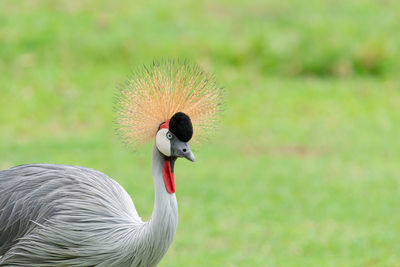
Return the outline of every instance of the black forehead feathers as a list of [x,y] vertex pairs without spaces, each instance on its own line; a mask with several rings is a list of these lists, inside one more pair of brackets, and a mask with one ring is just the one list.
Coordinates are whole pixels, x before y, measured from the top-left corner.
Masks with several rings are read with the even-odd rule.
[[187,142],[192,138],[193,134],[193,128],[192,123],[188,115],[185,114],[181,112],[179,112],[174,114],[170,120],[169,125],[169,129],[180,141]]

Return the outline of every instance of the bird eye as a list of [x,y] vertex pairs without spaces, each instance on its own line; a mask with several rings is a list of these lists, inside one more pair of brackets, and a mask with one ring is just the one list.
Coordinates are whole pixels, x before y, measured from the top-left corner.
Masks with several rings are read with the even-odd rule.
[[168,133],[167,131],[166,136],[169,140],[171,140],[173,136],[172,135],[169,131]]

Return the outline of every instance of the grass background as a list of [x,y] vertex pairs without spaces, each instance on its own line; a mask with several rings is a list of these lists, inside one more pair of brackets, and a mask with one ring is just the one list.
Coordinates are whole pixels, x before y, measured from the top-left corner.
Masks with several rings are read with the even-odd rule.
[[123,82],[134,67],[150,63],[153,59],[170,57],[187,58],[216,75],[219,83],[226,88],[226,105],[221,126],[209,143],[193,148],[198,161],[194,164],[181,160],[176,167],[177,192],[180,214],[178,230],[174,242],[159,266],[400,266],[400,186],[399,181],[400,137],[400,94],[399,89],[400,51],[400,2],[392,0],[311,1],[183,1],[53,1],[23,1],[1,0],[0,5],[0,169],[33,162],[82,165],[101,170],[121,183],[132,196],[140,214],[145,220],[151,215],[154,195],[150,169],[151,143],[136,152],[125,149],[114,134],[112,99],[117,85]]

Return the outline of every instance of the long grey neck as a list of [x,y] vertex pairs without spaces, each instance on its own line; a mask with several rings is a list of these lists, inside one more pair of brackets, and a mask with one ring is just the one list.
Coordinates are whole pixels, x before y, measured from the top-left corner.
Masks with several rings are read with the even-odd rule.
[[159,152],[156,146],[154,146],[152,158],[152,170],[155,192],[155,199],[153,212],[151,217],[145,228],[146,235],[145,239],[147,239],[149,248],[154,254],[154,258],[160,260],[168,249],[174,237],[176,230],[178,219],[178,213],[177,202],[175,194],[169,194],[166,189],[164,182],[163,175],[164,156]]

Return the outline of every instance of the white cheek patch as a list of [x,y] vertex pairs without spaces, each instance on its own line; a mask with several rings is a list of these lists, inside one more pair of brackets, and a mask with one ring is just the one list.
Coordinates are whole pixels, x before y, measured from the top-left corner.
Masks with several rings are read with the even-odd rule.
[[168,129],[161,129],[157,132],[156,139],[156,145],[159,151],[166,156],[171,156],[171,148],[170,141],[166,136]]

